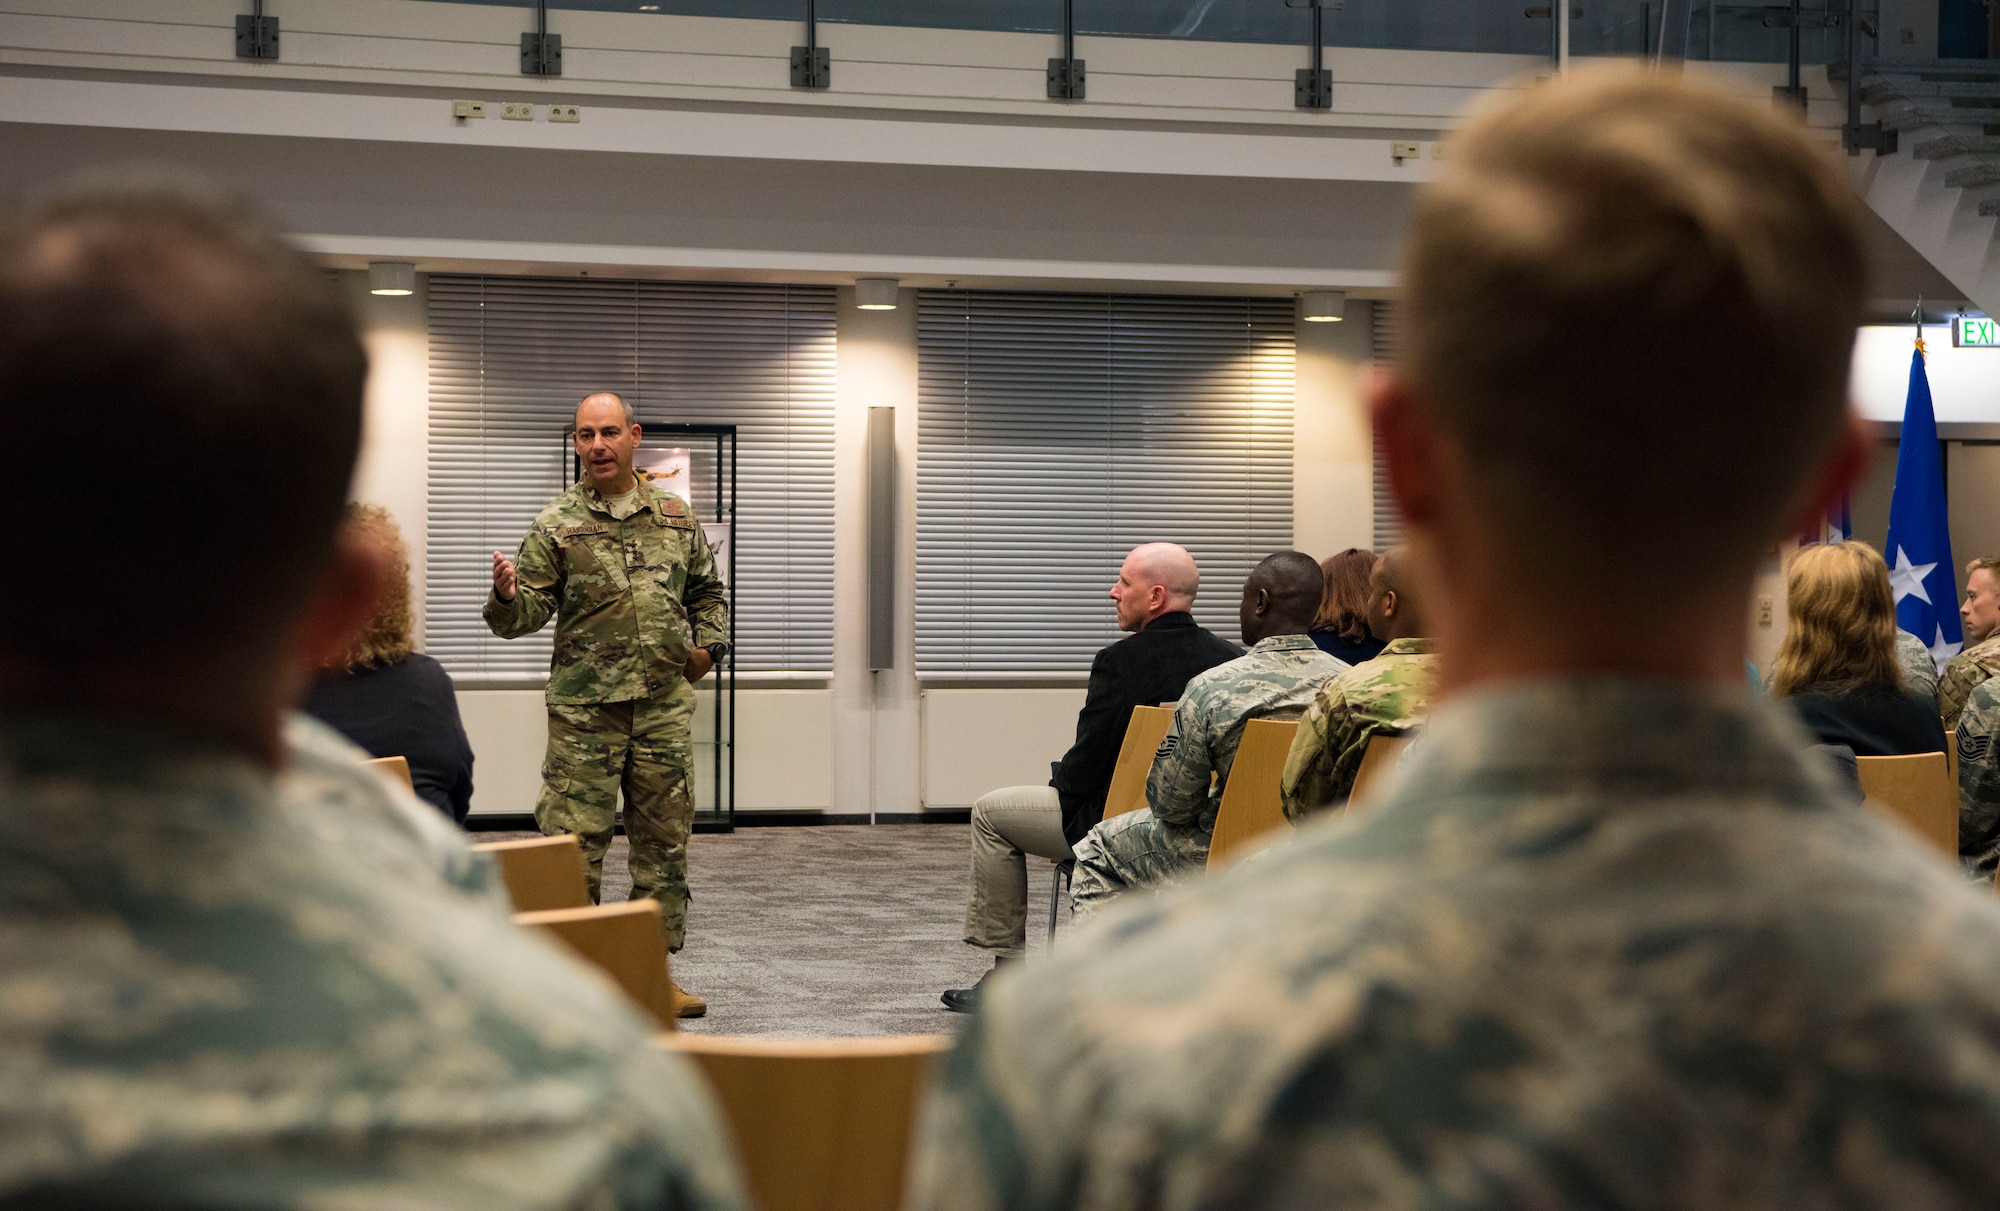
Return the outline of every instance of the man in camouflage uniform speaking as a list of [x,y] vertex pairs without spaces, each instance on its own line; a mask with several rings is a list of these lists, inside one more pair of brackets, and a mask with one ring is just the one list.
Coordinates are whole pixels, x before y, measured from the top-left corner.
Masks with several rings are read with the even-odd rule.
[[1046,959],[998,975],[934,1079],[907,1200],[913,1211],[1423,1209],[2000,1208],[2000,904],[1905,828],[1844,795],[1784,707],[1748,693],[1744,613],[1764,552],[1837,499],[1866,463],[1868,437],[1846,402],[1853,338],[1866,301],[1863,210],[1841,172],[1797,120],[1680,77],[1629,66],[1580,69],[1547,84],[1506,90],[1459,129],[1406,224],[1397,364],[1371,387],[1373,427],[1420,579],[1450,584],[1425,600],[1440,665],[1425,733],[1368,811],[1310,820],[1291,841],[1218,875],[1107,907]]
[[[633,897],[658,900],[672,951],[682,949],[687,911],[686,853],[694,815],[690,781],[693,684],[726,655],[730,617],[710,547],[689,503],[636,475],[632,460],[642,434],[624,401],[612,393],[596,393],[579,402],[572,439],[585,476],[537,515],[514,561],[493,553],[493,589],[482,614],[495,635],[510,639],[533,633],[554,616],[556,629],[548,688],[549,739],[535,819],[544,834],[575,833],[583,845],[593,899],[599,894],[603,858],[612,838],[619,792],[623,790]],[[687,997],[682,1016],[692,1016],[706,1007]]]
[[1204,867],[1221,800],[1246,723],[1253,718],[1296,719],[1327,680],[1351,667],[1318,649],[1307,634],[1325,590],[1320,564],[1301,552],[1286,551],[1264,558],[1245,582],[1239,613],[1241,636],[1250,651],[1194,677],[1188,683],[1147,777],[1147,807],[1096,824],[1076,846],[1072,896],[1078,914],[1093,912],[1116,894],[1135,887],[1153,887]]
[[1297,821],[1314,811],[1345,805],[1369,743],[1375,735],[1402,736],[1419,725],[1427,709],[1434,673],[1434,643],[1426,635],[1405,547],[1396,546],[1378,556],[1370,573],[1366,617],[1370,633],[1386,645],[1376,656],[1343,673],[1323,686],[1302,718],[1281,778],[1280,797],[1285,816]]

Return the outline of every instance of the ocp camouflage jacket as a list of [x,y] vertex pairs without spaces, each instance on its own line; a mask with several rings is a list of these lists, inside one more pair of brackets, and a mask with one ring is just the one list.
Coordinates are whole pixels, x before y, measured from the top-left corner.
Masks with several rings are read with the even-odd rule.
[[690,649],[729,639],[728,599],[701,526],[688,502],[641,480],[640,508],[624,521],[613,517],[596,490],[583,482],[572,486],[536,516],[516,557],[517,594],[509,603],[489,592],[482,614],[494,634],[509,639],[535,633],[554,615],[556,630],[546,697],[551,704],[607,703],[650,698],[681,677]]

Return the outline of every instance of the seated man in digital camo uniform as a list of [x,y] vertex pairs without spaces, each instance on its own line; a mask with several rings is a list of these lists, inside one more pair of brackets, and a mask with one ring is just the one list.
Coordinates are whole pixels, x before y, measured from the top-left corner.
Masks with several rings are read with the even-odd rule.
[[1307,633],[1323,596],[1324,578],[1318,563],[1302,553],[1289,551],[1266,557],[1245,583],[1239,614],[1247,654],[1217,666],[1190,680],[1148,776],[1146,807],[1097,824],[1077,845],[1072,897],[1078,914],[1088,914],[1119,893],[1135,887],[1152,887],[1204,867],[1218,809],[1245,724],[1252,718],[1296,719],[1324,682],[1351,667],[1321,651]]

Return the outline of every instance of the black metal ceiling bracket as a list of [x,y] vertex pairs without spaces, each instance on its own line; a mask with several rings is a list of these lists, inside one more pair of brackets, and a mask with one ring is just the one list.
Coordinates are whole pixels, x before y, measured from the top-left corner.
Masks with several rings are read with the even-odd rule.
[[1824,29],[1836,27],[1842,23],[1842,15],[1834,12],[1807,13],[1803,11],[1802,0],[1790,0],[1789,5],[1767,6],[1761,20],[1763,28],[1783,28],[1788,30],[1787,84],[1772,87],[1774,102],[1782,107],[1793,107],[1803,111],[1808,105],[1807,89],[1801,81],[1802,47],[1802,32],[1807,29]]
[[1310,67],[1298,69],[1295,75],[1295,107],[1304,109],[1327,110],[1332,109],[1332,72],[1323,66],[1323,13],[1326,0],[1286,0],[1287,7],[1306,7],[1311,9],[1311,54]]
[[262,0],[253,0],[252,14],[236,16],[236,57],[246,59],[274,61],[280,58],[279,19],[274,16],[264,16]]
[[790,53],[790,79],[792,88],[825,89],[830,88],[830,54],[828,48],[819,45],[817,39],[816,0],[806,0],[806,45],[792,47]]
[[548,28],[546,0],[536,0],[536,30],[521,35],[521,72],[526,75],[545,76],[562,76],[562,41],[560,35],[550,34]]
[[1048,99],[1080,101],[1086,98],[1086,80],[1085,61],[1075,57],[1074,18],[1074,0],[1063,0],[1063,56],[1047,60],[1047,95]]
[[1879,32],[1860,19],[1859,0],[1849,0],[1847,19],[1847,120],[1842,129],[1842,143],[1850,156],[1857,156],[1863,150],[1873,150],[1880,156],[1895,154],[1899,144],[1897,131],[1884,128],[1880,121],[1865,124],[1861,123],[1862,81],[1860,37],[1865,33],[1872,38]]

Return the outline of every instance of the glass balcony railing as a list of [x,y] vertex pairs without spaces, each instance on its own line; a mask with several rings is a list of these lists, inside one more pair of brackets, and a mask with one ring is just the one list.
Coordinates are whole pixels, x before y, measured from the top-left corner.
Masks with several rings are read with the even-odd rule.
[[[1539,55],[1550,53],[1554,39],[1550,0],[1347,0],[1324,11],[1324,39],[1327,46]],[[1311,35],[1311,13],[1278,0],[1074,0],[1074,18],[1078,35],[1306,45]],[[1061,26],[1062,0],[817,0],[817,18],[823,25],[858,24],[1058,34]],[[1691,25],[1688,58],[1715,61],[1784,62],[1789,52],[1788,4],[1696,1]],[[1572,0],[1571,47],[1573,55],[1639,55],[1652,51],[1660,16],[1660,0]],[[547,8],[804,22],[804,0],[549,0]],[[1846,0],[1810,0],[1804,6],[1802,61],[1812,65],[1844,58]],[[458,0],[519,8],[523,0]],[[1872,26],[1876,0],[1866,0],[1862,10]]]

